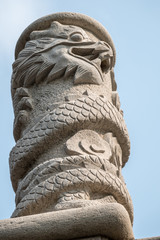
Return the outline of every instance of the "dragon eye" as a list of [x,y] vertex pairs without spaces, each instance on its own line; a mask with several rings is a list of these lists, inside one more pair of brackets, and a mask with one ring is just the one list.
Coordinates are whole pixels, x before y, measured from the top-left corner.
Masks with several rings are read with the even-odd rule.
[[71,40],[78,42],[83,40],[83,35],[80,33],[75,33],[73,34],[72,34],[70,38],[71,38]]

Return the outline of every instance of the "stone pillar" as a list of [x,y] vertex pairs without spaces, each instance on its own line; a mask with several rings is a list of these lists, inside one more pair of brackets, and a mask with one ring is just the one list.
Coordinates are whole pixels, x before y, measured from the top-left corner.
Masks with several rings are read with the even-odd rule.
[[[14,135],[16,143],[10,154],[10,171],[12,183],[16,196],[16,208],[12,214],[12,218],[18,217],[16,221],[22,216],[27,220],[31,219],[38,224],[45,226],[46,216],[50,217],[51,222],[56,215],[56,224],[60,224],[64,230],[63,235],[57,226],[54,239],[126,239],[133,239],[132,227],[133,221],[133,208],[131,199],[122,176],[121,171],[128,159],[130,150],[130,143],[128,134],[121,109],[114,76],[114,68],[116,56],[114,44],[106,29],[99,23],[90,17],[76,13],[57,13],[39,19],[30,25],[22,34],[17,43],[11,84],[13,104],[15,116],[14,125]],[[70,233],[64,224],[69,221],[76,229]],[[43,232],[40,238],[36,238],[36,233],[34,239],[50,239],[49,234],[42,238]]]

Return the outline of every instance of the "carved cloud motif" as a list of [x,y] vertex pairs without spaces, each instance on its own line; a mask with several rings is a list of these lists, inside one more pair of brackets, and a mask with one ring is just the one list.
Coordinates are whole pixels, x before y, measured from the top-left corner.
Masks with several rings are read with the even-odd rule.
[[99,134],[94,131],[90,130],[82,130],[78,132],[73,136],[66,142],[66,150],[69,155],[73,155],[88,154],[101,156],[107,160],[109,160],[111,156],[111,150],[109,145]]

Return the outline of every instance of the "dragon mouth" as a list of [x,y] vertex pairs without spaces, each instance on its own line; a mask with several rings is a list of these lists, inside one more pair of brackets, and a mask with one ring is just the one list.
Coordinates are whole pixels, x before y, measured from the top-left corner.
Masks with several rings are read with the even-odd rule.
[[90,46],[86,46],[80,47],[81,46],[75,47],[73,47],[71,51],[72,53],[72,54],[76,55],[76,57],[82,58],[86,61],[93,65],[97,68],[97,70],[101,72],[100,74],[102,73],[106,73],[111,69],[113,64],[112,61],[113,56],[113,52],[111,48],[107,43],[103,42],[99,42],[94,44],[93,44],[89,47]]

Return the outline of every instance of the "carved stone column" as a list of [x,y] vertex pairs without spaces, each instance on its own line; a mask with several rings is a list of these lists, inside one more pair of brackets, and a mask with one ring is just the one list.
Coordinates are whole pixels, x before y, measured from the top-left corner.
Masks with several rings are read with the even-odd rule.
[[[39,221],[38,216],[52,216],[45,213],[52,212],[56,219],[63,216],[66,222],[67,217],[77,212],[79,216],[78,220],[80,224],[85,221],[85,213],[90,217],[90,224],[86,222],[81,233],[80,228],[78,234],[66,235],[65,239],[69,239],[87,237],[83,239],[133,239],[131,224],[133,223],[133,208],[131,199],[122,176],[121,171],[128,159],[130,150],[130,143],[128,134],[121,109],[114,76],[114,68],[116,56],[114,45],[108,33],[103,26],[91,18],[77,13],[57,13],[39,19],[33,23],[23,32],[18,41],[16,48],[15,61],[13,65],[12,85],[11,86],[14,111],[15,115],[14,126],[14,135],[16,143],[10,154],[10,171],[12,183],[16,194],[16,208],[12,216],[14,218],[29,215],[37,214],[37,223]],[[102,221],[106,218],[96,235],[94,228],[102,215],[102,209],[104,209],[104,215]],[[93,217],[93,209],[97,209],[97,214]],[[93,229],[89,234],[87,228]],[[62,236],[53,239],[64,239]]]

